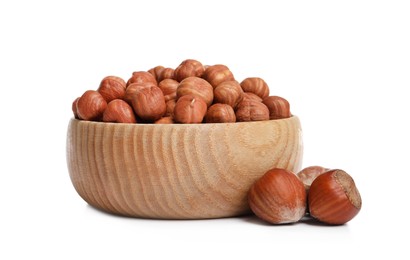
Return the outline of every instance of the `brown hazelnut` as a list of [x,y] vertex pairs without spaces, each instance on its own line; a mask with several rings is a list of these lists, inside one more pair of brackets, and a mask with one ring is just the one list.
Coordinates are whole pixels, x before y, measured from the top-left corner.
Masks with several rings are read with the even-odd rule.
[[174,121],[181,123],[200,123],[202,122],[207,110],[207,105],[201,98],[190,95],[185,95],[177,100],[174,110]]
[[181,81],[177,89],[177,100],[181,97],[185,95],[193,95],[193,96],[201,98],[206,103],[208,107],[212,104],[213,100],[213,87],[205,80],[201,78],[197,77],[188,77]]
[[182,62],[175,70],[174,75],[175,79],[179,82],[186,78],[191,77],[200,77],[202,76],[204,72],[204,68],[202,64],[198,61],[193,59],[187,59]]
[[163,79],[158,85],[158,86],[162,91],[164,95],[165,99],[166,102],[172,99],[175,99],[176,97],[176,91],[179,84],[176,80],[170,79]]
[[164,69],[164,67],[162,66],[156,66],[156,67],[149,69],[148,72],[152,74],[156,80],[158,84],[160,82],[159,79],[159,77]]
[[217,103],[210,106],[205,116],[205,122],[208,123],[232,123],[236,122],[236,118],[235,113],[233,109],[230,105],[226,104]]
[[289,102],[285,99],[281,97],[277,96],[269,96],[263,99],[263,103],[268,107],[270,113],[269,117],[271,120],[274,119],[280,119],[287,118],[291,117],[290,107]]
[[239,122],[254,121],[258,121],[269,120],[269,109],[262,103],[257,101],[251,100],[243,100],[243,101],[239,103],[237,107],[235,112],[237,121]]
[[170,68],[164,68],[158,76],[157,80],[159,81],[157,82],[160,82],[165,79],[175,79],[174,76],[174,69]]
[[251,210],[260,218],[272,224],[278,224],[293,223],[298,221],[305,215],[306,209],[306,200],[307,198],[305,189],[302,183],[294,173],[284,169],[274,168],[267,172],[251,186],[248,195],[248,200]]
[[165,114],[166,110],[166,105],[165,101],[164,96],[160,88],[156,86],[150,86],[148,87],[140,88],[133,94],[132,101],[132,106],[135,112],[141,119],[152,122],[157,120]]
[[137,122],[132,107],[126,102],[120,99],[115,99],[108,103],[108,104],[106,109],[103,114],[103,121],[106,122],[127,123],[135,123]]
[[176,101],[175,99],[172,99],[166,102],[166,114],[165,112],[164,116],[173,116],[173,112],[175,107]]
[[126,91],[123,100],[127,102],[128,104],[132,105],[132,102],[133,96],[137,90],[148,87],[156,86],[157,85],[151,82],[146,82],[144,83],[131,83],[126,89]]
[[133,73],[130,79],[128,80],[126,85],[128,86],[133,83],[143,83],[150,82],[154,84],[155,85],[157,85],[157,81],[155,77],[150,73],[145,71],[136,71],[138,72],[133,72]]
[[325,223],[335,225],[341,225],[351,220],[358,214],[361,209],[362,203],[361,197],[359,192],[352,177],[344,171],[339,169],[335,169],[326,172],[318,176],[311,184],[308,195],[308,204],[311,216]]
[[232,73],[227,66],[219,64],[215,65],[214,65],[207,67],[202,77],[211,84],[214,88],[218,86],[221,82],[235,80],[233,75]]
[[252,100],[260,102],[264,101],[263,100],[262,98],[251,92],[244,92],[244,95],[243,100],[248,99],[248,100]]
[[75,99],[72,104],[72,111],[74,115],[75,118],[78,119],[79,119],[78,113],[77,110],[77,103],[80,97],[79,97]]
[[313,181],[320,175],[330,169],[319,166],[309,166],[311,167],[307,167],[298,172],[297,175],[304,185],[307,192],[308,192]]
[[155,120],[155,124],[173,124],[174,122],[172,117],[170,116],[166,116],[168,117],[163,117],[160,119],[156,121]]
[[107,102],[106,101],[101,94],[97,91],[92,90],[88,90],[78,99],[77,104],[77,113],[80,119],[92,121],[100,121],[105,110],[107,106]]
[[237,81],[225,81],[221,83],[214,89],[214,103],[222,103],[227,104],[234,108],[236,107],[238,103],[242,101],[244,93],[240,85]]
[[240,84],[244,92],[251,92],[257,95],[263,99],[264,98],[268,96],[269,96],[269,88],[266,82],[262,79],[258,77],[251,77],[244,79]]
[[122,78],[115,76],[108,76],[104,78],[103,78],[97,90],[104,98],[107,102],[108,103],[113,100],[116,99],[121,99],[124,97],[126,88],[126,83]]

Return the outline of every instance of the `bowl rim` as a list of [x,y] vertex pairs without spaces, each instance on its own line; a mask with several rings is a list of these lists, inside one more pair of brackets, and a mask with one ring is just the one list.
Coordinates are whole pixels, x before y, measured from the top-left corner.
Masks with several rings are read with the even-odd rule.
[[130,126],[141,127],[147,126],[152,127],[152,126],[171,127],[183,127],[196,126],[194,127],[201,126],[230,126],[234,125],[255,124],[261,124],[275,122],[283,122],[295,120],[299,120],[299,117],[295,115],[291,115],[290,117],[281,119],[273,119],[258,121],[237,122],[223,123],[187,123],[189,124],[181,123],[164,124],[144,123],[124,123],[108,122],[94,121],[78,119],[74,117],[71,117],[70,121],[77,122],[85,124],[106,125]]

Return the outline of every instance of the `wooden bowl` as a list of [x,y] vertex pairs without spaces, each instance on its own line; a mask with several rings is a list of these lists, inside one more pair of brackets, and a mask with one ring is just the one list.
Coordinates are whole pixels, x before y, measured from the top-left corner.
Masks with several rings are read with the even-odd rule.
[[295,116],[287,119],[253,122],[213,124],[126,124],[83,121],[73,119],[69,122],[67,140],[67,160],[70,177],[77,192],[87,203],[106,212],[133,217],[167,219],[196,219],[228,217],[242,215],[250,212],[247,202],[247,193],[251,185],[268,170],[274,167],[281,167],[295,172],[300,170],[302,157],[302,133],[299,119]]

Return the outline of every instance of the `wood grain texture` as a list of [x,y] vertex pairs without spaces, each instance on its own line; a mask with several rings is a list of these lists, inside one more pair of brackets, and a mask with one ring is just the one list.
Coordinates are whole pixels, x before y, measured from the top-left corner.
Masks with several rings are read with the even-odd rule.
[[302,133],[299,120],[296,116],[287,119],[253,122],[218,124],[165,124],[161,125],[104,123],[84,121],[73,119],[69,122],[67,138],[67,161],[70,177],[77,192],[86,202],[95,207],[111,213],[134,217],[168,219],[195,219],[227,217],[241,215],[249,212],[246,196],[251,184],[268,170],[274,167],[280,167],[296,172],[300,170],[302,159]]

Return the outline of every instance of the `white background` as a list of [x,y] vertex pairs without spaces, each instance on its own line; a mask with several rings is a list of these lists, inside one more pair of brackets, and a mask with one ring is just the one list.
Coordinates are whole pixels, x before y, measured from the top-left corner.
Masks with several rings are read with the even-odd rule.
[[[205,1],[16,1],[0,1],[0,173],[0,259],[242,259],[369,259],[379,256],[383,259],[410,259],[407,236],[410,231],[409,219],[409,112],[410,62],[410,6],[408,1]],[[111,216],[89,207],[76,193],[70,182],[66,164],[65,142],[72,101],[88,89],[96,89],[103,76],[116,75],[128,79],[132,71],[149,69],[157,65],[175,67],[186,58],[194,58],[205,64],[223,63],[229,66],[238,80],[251,76],[260,76],[268,82],[272,94],[283,96],[291,102],[292,112],[301,119],[305,145],[303,166],[316,165],[344,169],[353,176],[362,195],[363,203],[362,211],[348,224],[335,227],[318,225],[309,221],[292,225],[278,226],[267,225],[252,216],[217,220],[175,221],[134,219]]]

